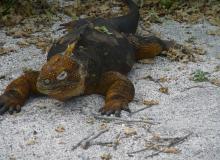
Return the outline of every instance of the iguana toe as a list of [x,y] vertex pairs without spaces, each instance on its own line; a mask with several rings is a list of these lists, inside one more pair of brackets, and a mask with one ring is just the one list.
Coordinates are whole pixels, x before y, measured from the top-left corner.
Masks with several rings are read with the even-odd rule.
[[12,94],[14,93],[6,93],[0,96],[0,115],[2,115],[8,111],[10,113],[8,114],[12,114],[15,112],[13,111],[20,112],[21,110],[21,106],[23,103],[23,101],[22,101],[17,97]]
[[110,116],[111,114],[115,114],[116,117],[120,117],[122,109],[123,110],[129,112],[131,112],[127,105],[128,104],[123,101],[109,101],[111,102],[107,102],[104,107],[103,107],[98,111],[101,112],[102,115],[105,115]]

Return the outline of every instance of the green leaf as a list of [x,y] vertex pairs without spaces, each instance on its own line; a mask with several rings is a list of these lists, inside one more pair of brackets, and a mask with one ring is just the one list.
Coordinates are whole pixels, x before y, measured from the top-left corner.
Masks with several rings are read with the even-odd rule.
[[106,26],[95,26],[94,29],[100,32],[106,33],[106,34],[110,35],[114,34],[110,32],[109,31]]
[[207,75],[210,73],[206,72],[205,72],[199,69],[197,70],[193,73],[193,81],[197,82],[201,82],[208,81]]

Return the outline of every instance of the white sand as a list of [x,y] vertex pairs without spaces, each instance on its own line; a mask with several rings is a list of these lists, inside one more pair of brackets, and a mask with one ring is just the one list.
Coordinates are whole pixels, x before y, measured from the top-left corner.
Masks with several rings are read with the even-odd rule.
[[[220,156],[220,88],[216,86],[212,85],[208,82],[196,83],[188,79],[191,73],[198,69],[209,72],[212,77],[220,78],[220,72],[213,72],[215,67],[220,64],[220,61],[214,57],[220,53],[220,36],[215,36],[207,35],[205,31],[216,28],[204,22],[194,25],[181,24],[169,21],[160,25],[153,25],[152,30],[160,32],[163,38],[170,38],[182,43],[191,36],[195,37],[195,41],[198,46],[203,46],[207,52],[207,56],[203,56],[204,62],[190,63],[186,64],[170,61],[166,58],[162,57],[157,57],[154,64],[136,64],[130,73],[129,77],[135,85],[136,92],[135,99],[158,100],[160,104],[128,117],[128,113],[122,112],[122,118],[135,119],[150,118],[161,124],[152,125],[149,133],[148,126],[141,123],[130,125],[136,130],[137,134],[121,140],[116,151],[112,147],[100,146],[92,146],[85,150],[79,147],[75,150],[71,152],[71,147],[92,132],[98,132],[103,122],[95,119],[93,123],[87,123],[91,118],[90,114],[93,112],[97,113],[98,109],[103,105],[103,97],[96,95],[86,96],[74,99],[66,103],[59,102],[45,97],[30,99],[18,114],[0,116],[0,160],[11,159],[27,160],[38,159],[65,160],[72,159],[93,160],[100,159],[100,156],[105,153],[110,153],[113,160],[125,160],[129,159],[142,160],[146,156],[152,153],[152,151],[146,151],[136,154],[132,157],[128,156],[127,152],[138,150],[144,148],[145,140],[149,140],[154,134],[158,134],[162,137],[171,137],[183,136],[191,132],[194,133],[183,143],[175,147],[182,151],[178,154],[170,154],[164,153],[149,159],[158,160],[218,160]],[[41,50],[37,49],[33,46],[21,49],[16,44],[17,40],[5,35],[5,30],[0,30],[0,42],[6,42],[5,46],[15,46],[16,52],[0,56],[0,75],[6,75],[6,78],[0,80],[0,89],[2,94],[5,87],[11,80],[21,74],[23,67],[29,67],[39,69],[41,65],[46,59],[45,55],[41,54]],[[117,135],[121,132],[121,137],[124,137],[124,128],[126,124],[111,122],[106,124],[109,130],[94,141],[113,141]],[[150,74],[154,78],[167,77],[171,80],[162,84],[169,88],[170,94],[168,95],[158,92],[159,85],[146,79],[139,79]],[[145,105],[133,101],[129,106],[132,111],[142,108]],[[208,86],[204,88],[194,88],[182,92],[186,87],[197,86]],[[65,131],[61,133],[54,130],[60,125],[64,127]],[[56,30],[57,23],[52,29]],[[188,30],[193,34],[186,34]]]

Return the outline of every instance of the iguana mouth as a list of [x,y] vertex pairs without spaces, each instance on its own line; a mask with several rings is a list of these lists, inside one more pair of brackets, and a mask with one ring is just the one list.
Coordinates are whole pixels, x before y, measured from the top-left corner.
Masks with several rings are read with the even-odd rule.
[[57,92],[61,92],[68,87],[68,88],[72,87],[70,88],[76,88],[77,86],[80,82],[65,82],[58,84],[54,84],[50,85],[52,84],[48,85],[44,85],[40,79],[37,83],[37,89],[41,92],[48,92],[46,93],[54,92],[52,93]]
[[60,85],[56,86],[58,85],[49,86],[45,86],[43,85],[39,82],[37,82],[37,87],[38,91],[44,94],[47,94],[48,95],[52,93],[55,94],[53,93],[57,93],[57,94],[62,92],[66,89],[68,89],[66,88],[72,89],[77,87],[77,84],[71,84],[71,83],[63,85]]
[[49,96],[59,100],[63,101],[75,96],[78,96],[84,93],[85,87],[85,79],[84,77],[79,80],[81,81],[75,82],[68,82],[62,83],[55,85],[45,85],[39,80],[36,85],[37,86],[37,90],[41,93]]
[[53,89],[44,88],[41,86],[37,85],[37,89],[43,94],[45,94],[56,99],[63,101],[75,96],[78,96],[84,93],[84,84],[85,83],[81,82],[76,85],[75,84],[73,85],[67,85],[57,88],[59,87],[57,87]]

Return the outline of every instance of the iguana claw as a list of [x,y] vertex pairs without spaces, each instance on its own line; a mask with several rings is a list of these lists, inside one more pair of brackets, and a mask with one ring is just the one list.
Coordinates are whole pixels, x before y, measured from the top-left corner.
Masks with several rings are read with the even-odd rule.
[[22,100],[18,97],[17,96],[15,92],[11,91],[12,92],[7,92],[1,95],[0,98],[0,115],[2,115],[6,112],[7,112],[8,110],[9,114],[13,114],[14,111],[19,112],[21,111],[21,107],[23,104],[23,100]]
[[130,113],[131,112],[127,105],[128,104],[126,104],[123,102],[118,101],[113,103],[109,102],[111,103],[106,103],[104,107],[100,108],[99,113],[100,111],[102,115],[104,115],[111,116],[109,115],[113,114],[117,117],[120,117],[121,113],[122,110],[126,111]]

